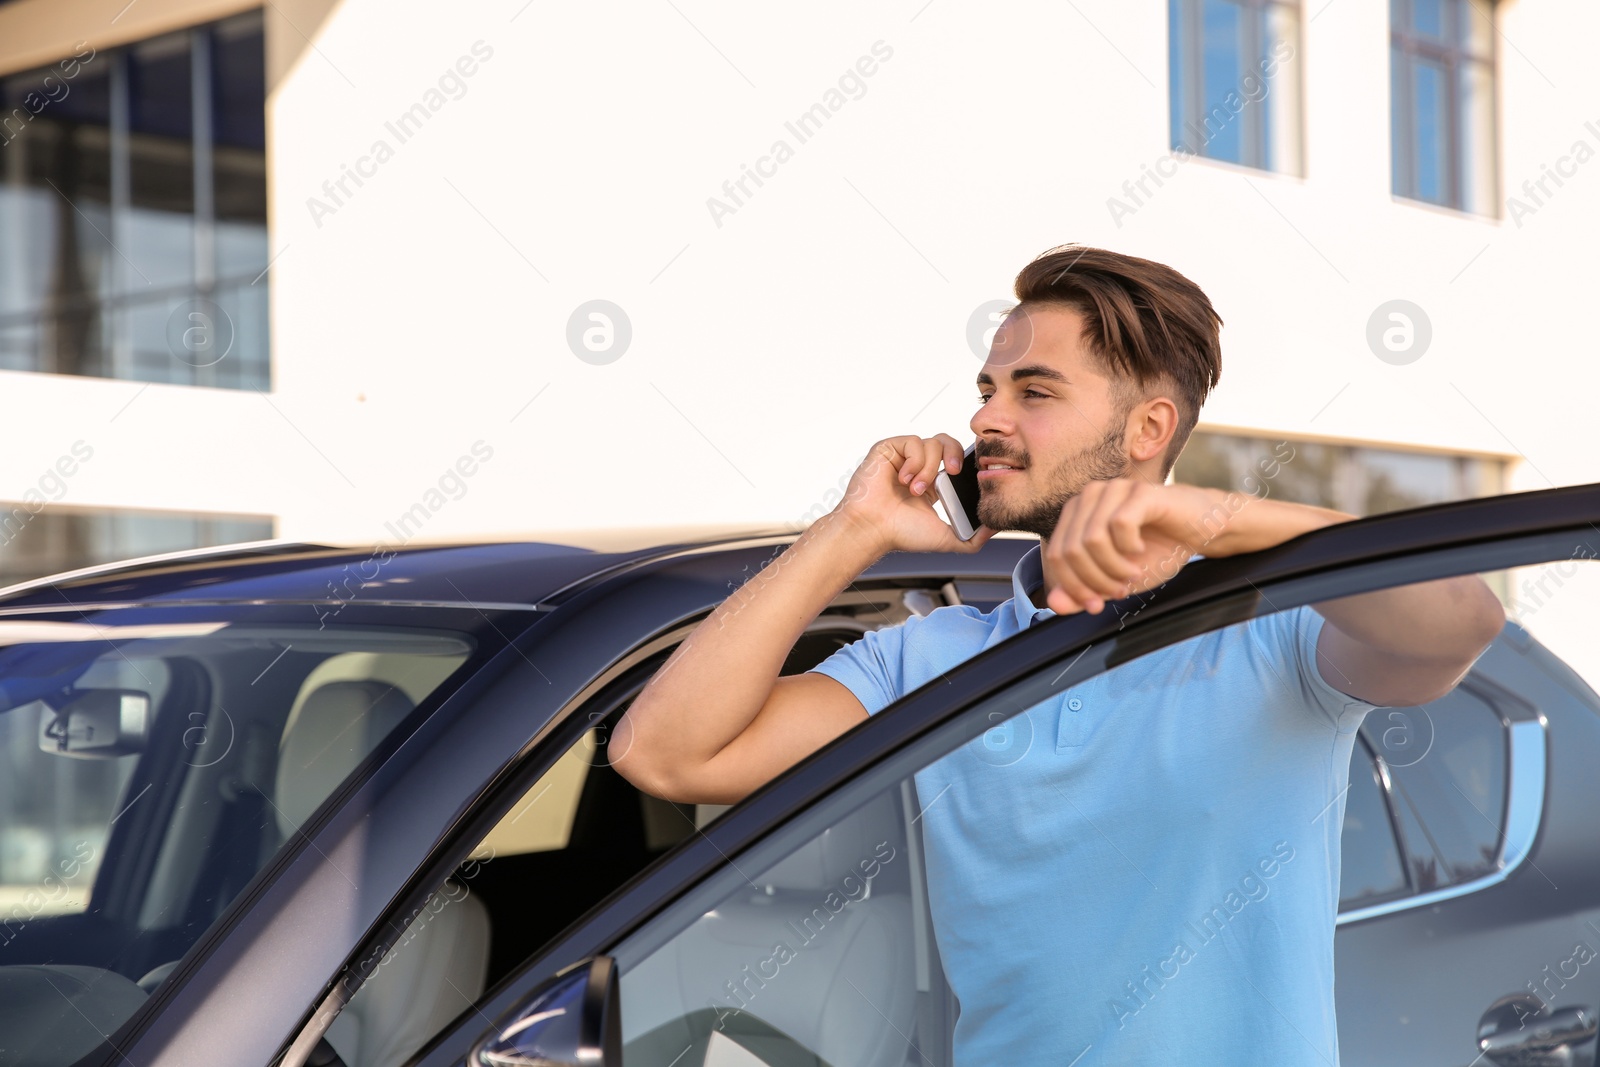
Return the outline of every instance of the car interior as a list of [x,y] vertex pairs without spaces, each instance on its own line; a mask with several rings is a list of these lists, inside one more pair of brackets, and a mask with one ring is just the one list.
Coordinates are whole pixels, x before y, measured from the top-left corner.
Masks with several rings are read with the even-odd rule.
[[[431,963],[442,972],[424,981],[420,976],[431,947],[393,978],[381,967],[358,991],[325,1038],[347,1067],[396,1067],[449,1019],[470,1006],[466,994],[494,985],[611,891],[726,810],[724,805],[677,805],[640,792],[609,766],[598,738],[627,711],[624,699],[523,793],[436,895],[460,900],[417,915],[405,934],[452,942],[458,954]],[[807,953],[808,962],[847,992],[846,977],[868,988],[920,991],[893,1001],[889,1018],[863,1016],[852,1034],[840,1029],[836,1014],[796,999],[768,1021],[807,1047],[820,1040],[838,1064],[855,1062],[839,1042],[864,1040],[881,1051],[870,1063],[898,1062],[906,1054],[904,1034],[926,1029],[925,1042],[941,1041],[954,1006],[942,984],[924,897],[912,892],[921,868],[906,861],[916,810],[908,779],[905,796],[886,797],[869,812],[765,874],[742,915],[726,912],[727,923],[706,930],[698,951],[682,945],[676,968],[699,967],[722,978],[725,964],[751,950],[746,943],[780,910],[802,923],[811,906],[881,842],[902,859],[871,885],[870,896],[848,910],[848,931],[831,939],[829,954]],[[845,595],[798,639],[780,673],[802,673],[875,626],[891,624],[943,602],[927,589]],[[703,1012],[693,1012],[665,1000],[646,1011],[668,1025],[651,1040],[672,1040],[683,1025],[709,1032]],[[372,1029],[364,1020],[376,1014],[411,1021],[404,1039],[390,1036],[371,1046],[359,1035]],[[461,914],[441,925],[453,909]]]
[[[19,1063],[65,1065],[96,1046],[144,1002],[253,876],[385,736],[468,658],[472,643],[460,635],[209,624],[195,633],[108,642],[60,638],[46,645],[7,645],[0,657],[30,665],[6,672],[8,691],[32,684],[55,700],[13,700],[0,717],[0,752],[9,773],[0,837],[0,908],[0,1030]],[[139,726],[105,749],[92,745],[102,698],[109,694],[140,709]],[[415,969],[436,985],[459,972],[416,955]],[[33,793],[55,801],[54,807],[31,802]]]

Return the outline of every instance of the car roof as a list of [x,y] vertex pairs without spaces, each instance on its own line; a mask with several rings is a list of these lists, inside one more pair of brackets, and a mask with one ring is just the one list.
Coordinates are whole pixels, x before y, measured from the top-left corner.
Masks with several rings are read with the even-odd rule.
[[443,604],[532,608],[565,588],[609,570],[663,556],[761,542],[780,544],[799,535],[798,529],[742,524],[531,532],[524,536],[442,538],[399,545],[331,541],[309,542],[281,538],[145,556],[47,576],[0,588],[0,612],[19,613],[136,603],[301,602],[359,598],[362,603]]

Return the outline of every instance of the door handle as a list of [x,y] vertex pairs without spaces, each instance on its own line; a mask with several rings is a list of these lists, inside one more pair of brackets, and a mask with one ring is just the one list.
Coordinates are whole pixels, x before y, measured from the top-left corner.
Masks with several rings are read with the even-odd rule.
[[1501,998],[1493,1003],[1480,1019],[1477,1040],[1481,1055],[1499,1067],[1574,1067],[1574,1047],[1597,1037],[1597,1020],[1595,1014],[1585,1007],[1569,1006],[1553,1010],[1538,997],[1528,993],[1516,993]]

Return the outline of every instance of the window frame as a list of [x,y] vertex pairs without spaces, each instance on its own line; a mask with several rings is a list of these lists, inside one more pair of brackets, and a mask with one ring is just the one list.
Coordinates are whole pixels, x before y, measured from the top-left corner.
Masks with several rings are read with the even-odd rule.
[[[434,888],[466,862],[468,853],[510,813],[529,790],[590,730],[606,723],[637,696],[680,644],[703,622],[708,612],[697,615],[631,648],[561,710],[533,752],[494,783],[452,836],[453,846],[414,876],[390,914],[403,914],[418,907]],[[341,1010],[360,992],[360,983],[344,989],[343,974],[354,969],[354,962],[384,952],[405,933],[405,924],[379,922],[376,935],[363,938],[340,971],[330,978],[333,988],[315,1008],[314,1020]],[[801,635],[847,631],[860,635],[871,629],[858,618],[835,610],[841,605],[884,602],[911,590],[887,588],[880,591],[853,591],[845,593],[803,629]],[[325,1033],[325,1028],[317,1028],[313,1039],[308,1025],[280,1053],[281,1059],[303,1043],[309,1051]],[[509,970],[503,981],[485,991],[485,995],[523,974],[527,960]],[[627,885],[639,879],[637,875],[601,898],[589,911],[616,897]],[[566,936],[564,931],[539,948],[533,958],[538,958]],[[460,1020],[434,1038],[455,1032]],[[685,840],[704,835],[704,828],[698,828]],[[476,1016],[470,1009],[459,1018],[469,1021]],[[706,826],[722,818],[719,813]],[[464,845],[468,851],[455,855]]]
[[[988,709],[1037,703],[1033,689],[1054,691],[1151,651],[1254,617],[1328,599],[1439,578],[1569,558],[1573,541],[1595,533],[1600,515],[1600,483],[1457,502],[1366,518],[1315,530],[1266,551],[1188,565],[1125,629],[1114,612],[1060,616],[1023,631],[900,699],[768,783],[617,891],[491,989],[453,1027],[440,1034],[411,1062],[418,1067],[453,1065],[482,1036],[484,1021],[505,1019],[532,988],[569,963],[604,953],[671,911],[678,925],[658,933],[662,944],[733,884],[732,862],[771,863],[784,856],[790,834],[812,836],[883,789],[884,780],[911,775],[930,752],[943,752],[983,732]],[[301,1039],[280,1067],[301,1067],[310,1045]]]
[[1194,157],[1271,174],[1305,177],[1305,117],[1303,73],[1299,64],[1303,55],[1305,31],[1304,5],[1298,0],[1232,0],[1249,21],[1243,32],[1256,55],[1264,54],[1259,22],[1270,9],[1279,7],[1291,10],[1295,15],[1294,50],[1294,75],[1301,83],[1296,86],[1293,121],[1296,129],[1294,152],[1285,169],[1272,167],[1268,125],[1264,113],[1252,102],[1238,114],[1245,117],[1240,132],[1240,160],[1207,154],[1204,143],[1195,149],[1180,132],[1190,126],[1204,127],[1210,112],[1205,111],[1204,32],[1204,0],[1168,0],[1168,148],[1190,150]]
[[[1473,52],[1468,44],[1466,28],[1460,24],[1460,14],[1472,18],[1474,0],[1444,0],[1446,31],[1452,39],[1449,44],[1395,25],[1401,14],[1409,25],[1413,0],[1390,0],[1388,41],[1390,71],[1391,195],[1405,201],[1484,218],[1501,218],[1500,193],[1503,184],[1500,165],[1501,122],[1498,11],[1495,0],[1484,0],[1492,28],[1487,56]],[[1445,131],[1447,171],[1444,183],[1446,195],[1442,202],[1420,196],[1417,184],[1418,161],[1415,102],[1412,90],[1416,61],[1420,59],[1440,64],[1447,72],[1446,102],[1447,120]],[[1493,186],[1484,199],[1490,210],[1478,212],[1466,202],[1464,140],[1467,124],[1460,93],[1461,79],[1475,64],[1486,69],[1492,89],[1488,106],[1491,131],[1490,144],[1486,146]]]
[[[105,201],[89,200],[91,207],[104,207],[107,226],[98,234],[108,245],[103,283],[95,280],[82,304],[98,338],[64,365],[61,352],[46,341],[55,312],[48,294],[37,304],[0,313],[0,330],[25,322],[33,340],[27,365],[11,368],[26,373],[48,373],[103,380],[149,382],[196,387],[271,390],[274,384],[270,295],[251,290],[270,264],[273,228],[267,215],[261,221],[264,259],[243,269],[222,269],[223,230],[230,219],[218,209],[219,157],[238,151],[238,146],[218,142],[220,65],[214,54],[219,29],[254,21],[260,24],[264,72],[267,32],[264,9],[248,7],[106,47],[82,62],[104,72],[109,100],[105,126],[87,122],[84,126],[104,131],[109,179]],[[133,68],[141,48],[181,42],[187,75],[189,210],[180,214],[187,220],[187,278],[152,284],[135,261],[124,255],[137,212],[148,209],[134,193],[135,143],[154,134],[133,130]],[[185,308],[204,313],[208,303],[228,320],[229,349],[210,363],[190,363],[169,351],[160,368],[183,362],[188,368],[162,377],[152,373],[136,345],[135,314],[174,299],[179,302],[165,313],[168,319]],[[46,62],[0,73],[0,147],[27,134],[25,124],[8,139],[3,121],[22,105],[7,107],[9,83],[48,78],[78,55],[64,52]],[[248,307],[229,312],[222,304],[258,295],[263,303],[260,351],[247,356],[240,342],[241,326],[233,320]],[[62,251],[57,234],[46,247],[28,250],[53,259]],[[261,148],[263,176],[271,176],[271,142],[266,139]],[[29,116],[61,125],[61,117],[48,106]],[[263,183],[261,205],[270,207],[270,190]],[[265,109],[272,88],[263,80],[262,101]],[[227,374],[218,369],[230,352],[234,357]],[[22,183],[18,189],[48,189]],[[150,254],[133,248],[135,258]],[[0,177],[0,190],[10,188]]]
[[1496,869],[1484,875],[1429,890],[1418,890],[1399,816],[1392,778],[1387,763],[1362,740],[1362,747],[1378,767],[1391,835],[1398,849],[1408,888],[1402,893],[1370,898],[1370,902],[1339,911],[1335,925],[1340,926],[1430,905],[1475,893],[1506,881],[1532,851],[1543,819],[1548,770],[1547,716],[1534,704],[1486,678],[1469,676],[1459,686],[1483,701],[1499,719],[1504,733],[1504,756],[1507,787],[1497,835]]

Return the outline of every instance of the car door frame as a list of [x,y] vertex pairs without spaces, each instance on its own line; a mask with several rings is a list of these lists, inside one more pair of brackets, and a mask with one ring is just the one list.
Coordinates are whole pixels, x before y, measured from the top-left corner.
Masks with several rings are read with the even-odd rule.
[[[713,610],[727,596],[730,576],[754,573],[795,538],[793,533],[721,544],[691,545],[625,566],[608,565],[528,608],[528,624],[501,634],[508,642],[405,737],[383,745],[306,823],[184,959],[143,1010],[82,1063],[82,1067],[109,1067],[126,1059],[159,1067],[203,1060],[220,1048],[261,1050],[261,1066],[297,1052],[292,1042],[321,1011],[329,991],[364,948],[379,938],[388,916],[419,904],[427,893],[416,891],[437,858],[480,810],[482,798],[527,764],[559,756],[549,740],[564,726],[567,714],[640,658],[641,648]],[[889,556],[855,585],[929,584],[929,575],[994,577],[970,555]],[[986,556],[1008,559],[1016,549],[1002,544]]]
[[[545,627],[546,655],[565,666],[600,647],[616,648],[616,637],[606,632],[623,619],[632,628],[626,653],[605,652],[589,680],[548,717],[508,761],[501,747],[496,759],[504,762],[459,815],[444,843],[414,873],[386,916],[375,918],[367,936],[340,967],[290,1043],[274,1059],[275,1067],[290,1067],[311,1055],[327,1026],[355,993],[355,988],[340,988],[339,975],[380,959],[405,926],[389,919],[416,911],[461,862],[467,852],[500,820],[538,777],[545,773],[591,725],[588,712],[597,701],[608,708],[628,699],[625,691],[639,665],[674,648],[728,595],[731,574],[748,578],[776,557],[773,541],[695,549],[628,570],[580,592],[571,605],[541,605],[569,612],[562,627]],[[841,607],[864,610],[867,605],[914,589],[949,598],[948,586],[959,580],[1009,580],[1016,561],[1031,544],[1007,538],[980,559],[971,554],[937,553],[889,556],[860,576],[806,631],[839,629]],[[781,538],[776,549],[781,552],[794,538]],[[850,630],[868,629],[852,619]]]
[[[942,679],[912,692],[774,779],[600,903],[492,989],[411,1061],[417,1067],[440,1067],[459,1062],[489,1023],[502,1020],[535,984],[572,962],[607,951],[726,865],[903,750],[1025,680],[1068,658],[1073,682],[1175,642],[1262,614],[1399,584],[1545,562],[1565,555],[1573,537],[1600,541],[1600,483],[1450,503],[1336,524],[1246,556],[1195,561],[1158,589],[1139,597],[1138,610],[1054,617],[951,669]],[[974,737],[981,731],[981,718],[968,726]]]

